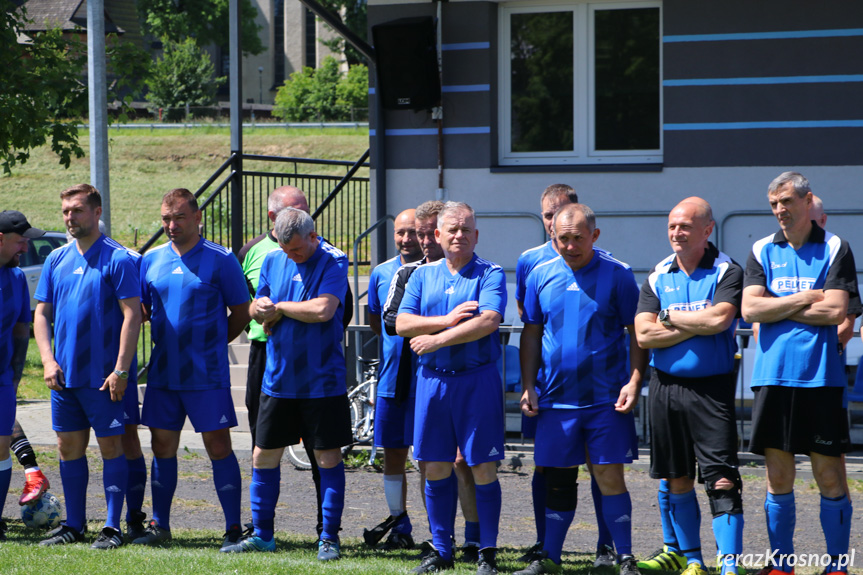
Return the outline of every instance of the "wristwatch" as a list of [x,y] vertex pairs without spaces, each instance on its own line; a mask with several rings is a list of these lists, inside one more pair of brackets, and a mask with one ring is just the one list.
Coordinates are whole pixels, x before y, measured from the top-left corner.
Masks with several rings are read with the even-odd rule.
[[124,370],[114,370],[113,373],[119,377],[117,378],[124,379],[128,379],[129,375],[129,372]]
[[670,312],[668,308],[666,308],[661,310],[658,316],[659,321],[666,327],[673,327],[670,319]]

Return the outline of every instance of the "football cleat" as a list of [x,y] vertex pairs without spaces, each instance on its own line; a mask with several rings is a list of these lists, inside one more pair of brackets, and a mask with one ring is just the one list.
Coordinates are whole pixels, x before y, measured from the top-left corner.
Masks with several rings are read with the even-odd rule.
[[144,522],[146,518],[146,514],[139,510],[137,511],[131,511],[128,516],[126,522],[127,529],[126,530],[126,537],[129,542],[133,541],[145,535],[145,529]]
[[375,547],[391,529],[397,525],[407,517],[407,510],[396,516],[390,515],[381,523],[370,530],[365,528],[363,531],[363,536],[365,543],[371,547]]
[[172,536],[170,530],[160,527],[155,520],[151,520],[149,523],[142,536],[132,541],[132,544],[141,545],[158,545],[172,541]]
[[250,523],[246,527],[248,528],[244,531],[238,524],[234,524],[227,530],[223,536],[222,549],[226,547],[234,545],[240,541],[244,537],[252,535],[253,531],[253,527]]
[[466,541],[460,549],[461,553],[460,560],[467,563],[477,564],[480,559],[480,548],[478,542]]
[[681,574],[682,575],[709,575],[705,569],[702,565],[697,562],[691,562],[687,566]]
[[498,575],[496,559],[496,553],[497,549],[493,547],[488,547],[479,550],[479,558],[477,564],[477,568],[476,575]]
[[548,558],[545,551],[538,551],[531,562],[525,569],[515,572],[514,575],[532,575],[555,574],[562,573],[562,567]]
[[6,533],[8,529],[8,527],[5,521],[0,520],[0,542],[4,542],[7,541],[7,537]]
[[606,544],[600,547],[596,552],[596,557],[594,563],[594,568],[613,567],[617,562],[617,556],[613,547]]
[[274,538],[268,541],[263,540],[261,537],[251,534],[247,537],[244,537],[234,544],[221,547],[220,552],[227,553],[260,552],[275,552],[275,542]]
[[41,470],[33,470],[25,474],[26,479],[24,488],[21,496],[19,500],[19,505],[24,505],[32,502],[40,498],[42,494],[50,488],[50,482]]
[[440,556],[440,555],[436,549],[432,548],[432,550],[427,554],[418,567],[414,568],[411,572],[417,574],[432,573],[445,570],[452,569],[454,565],[453,560],[447,560]]
[[340,547],[338,542],[325,539],[320,539],[318,543],[318,548],[317,559],[320,561],[331,561],[340,559]]
[[[620,575],[641,575],[641,574],[638,568],[637,562],[632,555],[627,555],[619,558],[619,563],[620,567],[619,572]],[[691,573],[687,575],[696,575]]]
[[91,545],[91,549],[100,549],[102,550],[115,549],[123,545],[123,537],[122,532],[116,529],[105,526],[102,530],[95,542]]
[[686,557],[672,550],[670,550],[665,544],[662,549],[655,552],[647,559],[637,562],[637,568],[649,571],[674,571],[686,568]]
[[755,573],[755,575],[794,575],[794,568],[789,572],[787,572],[776,569],[770,565],[767,565],[760,570]]
[[532,547],[528,548],[522,556],[518,558],[518,562],[524,562],[531,563],[543,550],[545,544],[541,541],[537,541]]
[[386,551],[402,549],[410,549],[414,547],[414,542],[411,535],[407,533],[391,532],[385,542],[377,548],[381,550]]
[[48,533],[48,537],[40,542],[40,545],[46,546],[61,545],[70,543],[83,542],[84,538],[82,534],[77,530],[61,522],[61,525]]

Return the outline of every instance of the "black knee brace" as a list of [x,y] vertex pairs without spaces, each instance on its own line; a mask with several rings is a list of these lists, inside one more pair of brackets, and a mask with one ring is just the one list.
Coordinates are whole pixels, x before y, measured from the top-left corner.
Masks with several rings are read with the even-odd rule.
[[[711,481],[705,481],[705,485],[712,514],[715,517],[726,514],[743,514],[742,497],[742,481],[737,470],[729,469],[724,476]],[[730,489],[716,489],[715,484],[722,477],[726,478],[734,483],[734,487]]]
[[547,493],[546,498],[546,504],[549,509],[560,511],[575,511],[577,504],[577,484],[578,468],[559,468],[547,467],[544,474],[545,476]]

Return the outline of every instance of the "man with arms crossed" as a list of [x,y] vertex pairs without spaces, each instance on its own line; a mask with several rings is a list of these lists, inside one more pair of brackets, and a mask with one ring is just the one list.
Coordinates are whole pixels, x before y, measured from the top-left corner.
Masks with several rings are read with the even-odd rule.
[[667,234],[674,253],[655,266],[642,286],[635,323],[638,345],[644,349],[653,349],[649,404],[651,428],[651,476],[661,480],[658,496],[664,539],[664,550],[647,561],[638,563],[641,569],[662,570],[685,568],[685,575],[706,575],[700,540],[701,515],[694,488],[696,462],[705,485],[713,518],[713,528],[721,561],[721,575],[737,573],[736,558],[742,551],[743,516],[742,503],[742,483],[738,469],[735,411],[736,372],[734,366],[736,320],[741,300],[743,273],[741,267],[708,241],[715,225],[710,205],[700,198],[692,197],[681,201],[669,214]]
[[857,293],[856,273],[853,256],[847,242],[815,225],[808,215],[813,196],[807,179],[797,172],[785,172],[772,181],[767,191],[771,208],[781,230],[754,243],[746,266],[742,306],[743,318],[750,322],[761,322],[751,383],[755,394],[750,451],[765,456],[768,486],[765,505],[770,543],[778,557],[763,571],[788,573],[793,570],[793,537],[796,515],[793,489],[795,474],[794,454],[809,454],[813,473],[821,495],[821,523],[831,561],[825,573],[847,572],[852,506],[845,490],[843,454],[851,448],[843,399],[846,384],[837,328],[846,318],[850,296]]
[[318,544],[318,559],[324,561],[340,559],[339,532],[344,503],[345,475],[340,448],[351,442],[350,415],[346,384],[346,366],[342,350],[344,302],[347,292],[346,255],[317,236],[313,219],[303,211],[287,207],[277,217],[274,231],[282,250],[269,252],[262,265],[256,298],[249,307],[250,316],[262,323],[267,334],[267,363],[260,400],[250,493],[254,533],[222,551],[232,552],[275,551],[274,516],[280,489],[280,462],[285,447],[303,440],[314,448],[314,455],[320,468],[323,517],[323,527]]
[[[86,494],[89,472],[85,454],[91,426],[95,430],[103,461],[103,480],[107,504],[107,522],[92,547],[98,549],[111,549],[121,546],[120,517],[127,484],[128,470],[122,444],[125,393],[141,324],[140,283],[137,266],[125,248],[99,231],[98,222],[102,211],[99,191],[87,184],[79,184],[60,193],[64,223],[75,240],[51,253],[45,263],[35,296],[38,302],[34,322],[35,336],[42,360],[46,385],[51,389],[53,427],[57,434],[67,519],[42,541],[41,545],[56,545],[82,541],[86,518]],[[55,348],[51,348],[52,322]]]
[[378,379],[375,409],[374,441],[376,446],[384,448],[384,492],[390,515],[380,528],[392,527],[392,531],[384,545],[385,549],[413,548],[412,526],[406,510],[406,500],[407,488],[405,468],[409,448],[413,441],[414,387],[412,383],[414,375],[412,352],[401,337],[382,332],[382,312],[394,275],[401,266],[418,261],[423,255],[417,239],[414,208],[399,213],[394,222],[394,240],[398,252],[397,256],[375,267],[371,275],[368,292],[369,322],[373,332],[382,338],[382,353]]
[[[11,210],[0,212],[0,517],[3,509],[11,480],[12,464],[10,453],[13,431],[16,426],[16,385],[13,361],[15,346],[13,335],[17,333],[29,333],[30,312],[29,291],[24,274],[19,268],[19,255],[27,251],[30,238],[40,238],[45,232],[31,226],[22,213]],[[0,520],[0,542],[6,541],[7,524]]]
[[[536,267],[527,280],[520,352],[523,392],[521,403],[523,412],[530,417],[538,416],[535,447],[536,464],[543,466],[547,489],[545,547],[519,575],[534,575],[560,572],[562,546],[576,509],[578,466],[586,462],[588,450],[593,462],[593,473],[601,491],[603,515],[619,555],[621,575],[636,575],[638,571],[631,549],[631,500],[625,484],[623,464],[632,462],[634,419],[631,412],[637,402],[647,354],[632,341],[629,352],[631,371],[626,372],[625,328],[634,337],[634,317],[639,293],[631,268],[592,246],[599,236],[593,211],[583,204],[571,204],[560,209],[554,217],[554,236],[560,256]],[[538,385],[543,393],[537,396]]]
[[227,344],[241,333],[248,322],[248,290],[238,262],[230,251],[201,237],[198,232],[201,214],[193,194],[179,187],[164,194],[161,206],[162,225],[170,242],[145,253],[141,267],[142,297],[151,321],[151,331],[154,344],[141,420],[151,431],[153,456],[151,488],[153,503],[153,518],[142,537],[132,540],[134,544],[157,545],[171,540],[170,511],[178,479],[177,456],[182,428],[188,416],[196,432],[200,432],[212,466],[214,483],[225,518],[224,547],[240,540],[241,476],[238,461],[232,449],[230,427],[238,425],[231,396]]
[[414,448],[417,459],[426,462],[426,502],[435,550],[425,557],[414,573],[425,573],[449,568],[453,566],[452,536],[457,486],[452,464],[459,448],[474,476],[480,532],[480,548],[477,575],[491,575],[497,572],[495,558],[501,503],[501,490],[496,473],[496,461],[502,459],[504,434],[502,386],[496,364],[501,352],[498,329],[506,304],[505,274],[500,267],[476,256],[474,251],[478,238],[473,208],[461,202],[448,202],[438,216],[437,238],[444,253],[445,259],[416,268],[407,285],[396,321],[397,334],[411,338],[411,348],[419,357],[420,368],[417,378]]

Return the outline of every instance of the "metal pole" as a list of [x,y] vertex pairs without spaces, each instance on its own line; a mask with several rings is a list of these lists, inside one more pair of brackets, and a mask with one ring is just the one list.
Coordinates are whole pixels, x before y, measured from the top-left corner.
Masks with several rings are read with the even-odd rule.
[[230,97],[231,152],[234,158],[230,200],[230,209],[231,249],[236,255],[244,245],[242,201],[243,196],[242,135],[242,78],[241,21],[240,0],[229,0],[229,33],[230,55],[229,71],[230,85],[229,89]]
[[107,117],[107,103],[104,8],[103,0],[88,0],[87,5],[88,84],[89,100],[89,125],[91,184],[99,190],[102,196],[102,219],[105,223],[107,235],[111,235],[110,191],[109,178]]

